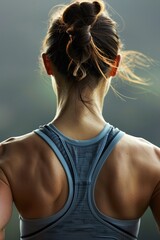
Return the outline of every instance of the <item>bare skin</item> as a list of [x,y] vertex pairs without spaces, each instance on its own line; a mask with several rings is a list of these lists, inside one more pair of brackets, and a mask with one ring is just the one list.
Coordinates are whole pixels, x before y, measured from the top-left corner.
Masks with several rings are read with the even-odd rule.
[[[4,240],[4,229],[10,218],[12,210],[12,204],[13,200],[22,217],[29,219],[46,217],[58,212],[64,205],[67,199],[68,193],[68,186],[66,174],[55,154],[45,142],[38,136],[32,132],[23,136],[10,139],[3,142],[0,147],[0,209],[4,209],[0,213],[0,240]],[[160,213],[159,209],[160,195],[160,149],[145,140],[125,134],[113,150],[103,167],[97,179],[95,190],[95,198],[97,206],[101,212],[111,217],[119,219],[137,219],[141,216],[150,205],[158,225],[160,228]],[[106,83],[105,88],[101,86],[97,89],[92,97],[94,113],[86,109],[86,107],[75,100],[74,92],[71,98],[65,98],[65,93],[59,93],[57,88],[58,99],[57,105],[57,114],[53,121],[56,127],[65,135],[74,139],[89,139],[96,136],[103,128],[105,124],[102,114],[103,101],[105,95]],[[49,64],[50,75],[53,77],[52,69]],[[59,80],[58,74],[54,72],[54,77]],[[111,78],[116,73],[112,71]],[[75,107],[79,110],[75,112]]]
[[[67,179],[64,171],[55,155],[46,143],[33,133],[28,135],[8,141],[3,142],[1,149],[2,153],[0,158],[1,160],[1,168],[0,177],[2,181],[1,190],[5,198],[0,200],[4,210],[0,214],[7,218],[1,223],[1,227],[7,222],[11,213],[12,196],[15,204],[20,214],[25,218],[39,218],[49,216],[59,211],[64,205],[67,199],[68,189]],[[159,205],[160,195],[160,184],[158,187],[160,175],[160,149],[141,139],[135,138],[126,134],[117,145],[109,157],[99,175],[95,190],[95,197],[97,205],[101,212],[114,218],[121,219],[135,219],[140,218],[150,204],[158,224],[160,225]],[[4,181],[4,190],[2,187]]]

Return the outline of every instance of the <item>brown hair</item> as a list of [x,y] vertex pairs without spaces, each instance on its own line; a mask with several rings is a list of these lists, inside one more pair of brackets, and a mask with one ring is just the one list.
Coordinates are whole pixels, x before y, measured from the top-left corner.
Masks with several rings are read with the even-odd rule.
[[117,32],[117,25],[111,18],[105,8],[103,1],[99,0],[93,1],[78,1],[71,4],[64,9],[56,18],[52,15],[47,34],[43,43],[42,52],[46,53],[61,74],[63,74],[70,83],[74,84],[80,88],[80,95],[85,86],[95,87],[102,79],[107,78],[107,74],[109,70],[113,65],[118,54],[122,54],[122,62],[118,72],[120,77],[130,82],[141,84],[145,84],[144,80],[135,74],[132,67],[139,66],[146,66],[147,57],[139,52],[131,51],[122,51],[122,44]]

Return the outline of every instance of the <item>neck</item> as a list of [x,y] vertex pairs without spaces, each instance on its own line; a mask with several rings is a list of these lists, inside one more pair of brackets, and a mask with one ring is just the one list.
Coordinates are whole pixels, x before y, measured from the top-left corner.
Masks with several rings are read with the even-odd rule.
[[76,98],[77,97],[72,95],[74,94],[70,94],[70,97],[62,97],[64,98],[58,97],[56,114],[55,119],[59,119],[62,118],[67,119],[67,122],[72,120],[75,123],[79,123],[84,120],[86,121],[86,118],[94,120],[94,119],[101,120],[103,119],[102,113],[103,105],[103,101],[100,101],[97,96],[93,98],[88,100],[89,99],[84,99],[84,103],[80,100]]
[[97,135],[104,127],[106,123],[102,115],[102,112],[96,104],[89,109],[82,103],[71,101],[73,102],[68,102],[61,110],[61,107],[57,108],[56,116],[55,117],[52,123],[65,135],[73,139],[77,139],[82,140],[89,139]]
[[80,100],[76,98],[75,94],[70,94],[68,98],[63,96],[58,96],[57,101],[57,109],[55,117],[53,121],[54,125],[65,134],[74,138],[76,138],[77,137],[70,132],[76,132],[78,136],[79,137],[83,139],[86,133],[86,138],[91,137],[95,135],[102,130],[102,129],[106,123],[104,119],[102,114],[103,102],[100,98],[98,94],[94,94],[94,95],[88,104],[86,101],[86,105]]
[[69,88],[68,84],[65,83],[68,81],[63,81],[63,79],[59,79],[62,81],[56,81],[57,85],[56,89],[57,99],[57,108],[55,117],[52,122],[57,128],[71,137],[71,132],[79,132],[78,137],[83,131],[83,137],[87,130],[89,134],[85,137],[90,136],[89,133],[94,132],[95,134],[101,130],[106,123],[103,117],[102,112],[104,99],[106,91],[108,84],[106,81],[102,81],[102,84],[99,84],[94,90],[88,89],[83,89],[82,99],[84,100],[84,104],[81,100],[79,96],[78,88]]

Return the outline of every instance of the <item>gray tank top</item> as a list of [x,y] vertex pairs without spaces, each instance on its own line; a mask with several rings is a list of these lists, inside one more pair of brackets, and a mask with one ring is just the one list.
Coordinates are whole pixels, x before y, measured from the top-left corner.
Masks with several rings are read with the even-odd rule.
[[62,209],[57,213],[51,216],[39,219],[25,219],[20,216],[20,239],[29,240],[98,240],[102,239],[113,240],[133,240],[137,239],[140,225],[140,219],[128,220],[121,220],[112,218],[101,213],[96,206],[94,198],[94,190],[96,181],[99,173],[104,163],[115,146],[124,134],[125,133],[107,123],[102,131],[95,137],[89,140],[74,140],[63,135],[54,125],[50,124],[45,125],[34,131],[36,132],[52,149],[61,163],[66,173],[69,186],[69,192],[67,201]]

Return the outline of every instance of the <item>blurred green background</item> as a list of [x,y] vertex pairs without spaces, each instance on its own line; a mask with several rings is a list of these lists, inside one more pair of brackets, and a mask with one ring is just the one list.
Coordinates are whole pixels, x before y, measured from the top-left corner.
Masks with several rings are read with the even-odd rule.
[[[16,0],[12,1],[8,0],[0,0],[0,141],[12,136],[20,135],[31,131],[40,125],[48,122],[53,118],[55,111],[55,98],[51,88],[50,80],[40,74],[38,59],[42,40],[46,33],[48,20],[48,15],[52,7],[57,4],[62,4],[66,1],[44,0]],[[118,22],[120,35],[126,49],[138,50],[157,60],[153,66],[147,71],[141,73],[144,77],[152,79],[152,85],[144,89],[129,86],[118,79],[113,80],[114,87],[121,93],[126,96],[122,100],[110,90],[104,106],[104,114],[107,121],[132,135],[141,136],[159,146],[160,146],[160,129],[159,125],[160,119],[160,82],[159,78],[160,72],[159,65],[160,55],[160,30],[159,26],[160,20],[160,0],[133,0],[108,0],[106,3],[110,12],[114,19]],[[150,210],[149,209],[142,218],[139,240],[158,240],[158,231]],[[18,214],[14,208],[13,216],[6,230],[6,240],[15,240],[19,239],[19,235]]]

